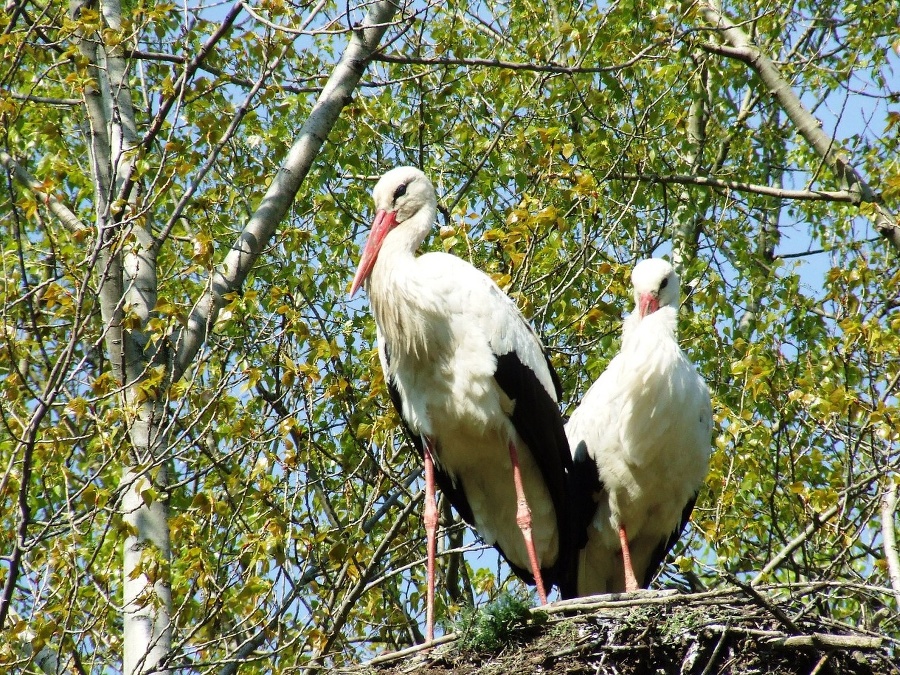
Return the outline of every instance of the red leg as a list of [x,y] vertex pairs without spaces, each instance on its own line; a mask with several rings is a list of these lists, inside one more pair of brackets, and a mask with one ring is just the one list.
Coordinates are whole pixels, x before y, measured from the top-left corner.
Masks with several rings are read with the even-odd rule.
[[541,604],[547,604],[547,598],[541,573],[539,561],[534,545],[532,535],[532,523],[531,512],[527,503],[522,482],[517,451],[514,444],[509,442],[509,452],[513,471],[513,475],[517,498],[517,509],[516,520],[524,538],[530,562],[532,572]]
[[624,525],[620,525],[619,530],[619,536],[622,550],[622,554],[625,577],[625,588],[626,592],[631,592],[639,590],[639,586],[633,568],[628,540]]
[[431,642],[434,638],[434,613],[435,579],[436,535],[438,520],[438,515],[435,496],[435,486],[431,439],[423,437],[424,455],[424,463],[426,486],[424,512],[423,518],[427,536],[427,584],[426,607],[426,641]]

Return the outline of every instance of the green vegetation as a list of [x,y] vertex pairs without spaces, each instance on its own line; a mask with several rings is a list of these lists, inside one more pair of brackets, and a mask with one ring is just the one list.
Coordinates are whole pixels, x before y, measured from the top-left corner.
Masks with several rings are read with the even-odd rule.
[[461,649],[481,652],[498,650],[509,643],[517,630],[531,623],[541,623],[546,616],[537,611],[533,617],[531,610],[534,600],[530,593],[505,591],[498,598],[483,606],[465,609],[456,623],[456,631],[459,635],[459,642]]
[[[715,452],[689,528],[661,582],[712,588],[728,584],[722,572],[767,583],[827,582],[810,607],[867,630],[900,636],[883,536],[898,519],[890,500],[900,482],[900,242],[892,225],[900,209],[900,111],[897,98],[898,4],[892,0],[543,2],[401,2],[370,60],[333,125],[308,136],[327,139],[304,170],[279,172],[345,49],[373,4],[269,0],[237,3],[14,0],[0,15],[0,242],[0,671],[36,674],[57,658],[60,670],[103,675],[171,667],[185,673],[258,675],[312,673],[421,641],[425,602],[419,459],[398,426],[375,352],[375,329],[364,293],[348,302],[346,292],[373,214],[369,193],[376,177],[397,164],[421,165],[438,187],[440,228],[424,246],[463,257],[491,275],[531,319],[563,381],[567,413],[615,354],[634,261],[654,254],[675,259],[684,287],[680,340],[714,391]],[[459,550],[475,541],[450,510],[443,512],[436,620],[448,626],[467,605],[485,606],[519,584],[493,555]],[[157,654],[122,659],[145,615],[158,622]],[[265,191],[303,177],[276,216]]]

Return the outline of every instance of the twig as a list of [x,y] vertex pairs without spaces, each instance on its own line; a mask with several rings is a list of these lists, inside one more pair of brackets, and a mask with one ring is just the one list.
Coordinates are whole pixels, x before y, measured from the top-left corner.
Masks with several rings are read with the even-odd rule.
[[817,675],[822,669],[826,664],[830,656],[831,655],[827,653],[822,656],[816,664],[812,671],[810,671],[810,675]]
[[793,633],[798,634],[804,633],[785,612],[773,604],[758,591],[749,584],[741,581],[732,574],[725,573],[725,577],[732,583],[741,588],[748,596],[752,600],[759,606],[767,611]]
[[484,67],[498,68],[517,71],[545,72],[571,75],[576,74],[590,74],[610,72],[616,72],[630,67],[642,59],[653,46],[652,44],[624,63],[606,66],[569,66],[553,63],[540,63],[503,61],[498,59],[442,57],[429,58],[381,53],[373,56],[372,61],[410,65],[447,66]]
[[792,648],[797,647],[825,647],[845,649],[877,649],[881,647],[884,640],[880,637],[857,636],[815,633],[811,635],[790,636],[774,640],[770,643],[775,646]]
[[82,103],[81,99],[75,99],[51,97],[29,94],[22,94],[13,90],[10,94],[13,99],[18,100],[35,103],[44,103],[56,106],[67,107],[79,105]]
[[753,586],[757,586],[769,573],[775,569],[814,533],[823,526],[826,522],[840,511],[841,503],[838,502],[820,514],[813,513],[812,519],[808,526],[797,536],[785,545],[783,549],[765,565],[763,569],[756,575],[750,583]]
[[733,633],[763,639],[773,646],[789,648],[802,647],[826,647],[838,649],[880,649],[884,643],[884,638],[877,636],[845,635],[828,633],[815,633],[808,635],[787,635],[783,631],[752,628],[731,625],[711,624],[704,627],[704,630],[715,633]]
[[604,608],[626,607],[649,604],[660,604],[681,595],[678,591],[672,590],[664,591],[640,591],[633,593],[618,593],[602,594],[566,600],[557,601],[541,607],[534,610],[549,614],[571,611],[581,611]]
[[363,668],[384,664],[403,659],[407,656],[421,652],[443,644],[455,641],[457,638],[457,633],[450,633],[437,638],[432,641],[402,649],[397,651],[378,656],[362,664]]
[[669,184],[694,185],[738,192],[746,192],[784,199],[808,201],[824,201],[850,203],[858,205],[861,200],[860,195],[847,190],[834,191],[785,189],[766,185],[714,178],[709,176],[685,174],[657,175],[646,173],[610,173],[608,177],[616,180],[643,182],[653,184]]
[[708,660],[706,665],[700,675],[709,675],[724,644],[729,631],[729,626],[726,625],[720,636],[714,649]]

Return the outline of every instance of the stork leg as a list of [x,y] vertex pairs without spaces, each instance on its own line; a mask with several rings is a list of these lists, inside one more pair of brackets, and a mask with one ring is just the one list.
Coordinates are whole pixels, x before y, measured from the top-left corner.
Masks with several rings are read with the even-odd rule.
[[620,525],[619,530],[619,536],[621,545],[623,562],[625,577],[625,588],[626,592],[631,592],[639,590],[639,586],[633,568],[628,540],[624,525]]
[[423,518],[426,530],[427,540],[427,581],[426,604],[426,642],[432,642],[434,638],[434,614],[435,580],[436,537],[438,514],[435,496],[435,482],[431,440],[423,436],[425,480],[425,501]]
[[509,442],[509,453],[512,465],[513,475],[517,498],[517,508],[516,521],[522,533],[528,554],[532,572],[541,604],[547,605],[547,598],[544,586],[538,557],[534,545],[532,534],[532,521],[531,512],[527,502],[523,486],[518,456],[514,443]]

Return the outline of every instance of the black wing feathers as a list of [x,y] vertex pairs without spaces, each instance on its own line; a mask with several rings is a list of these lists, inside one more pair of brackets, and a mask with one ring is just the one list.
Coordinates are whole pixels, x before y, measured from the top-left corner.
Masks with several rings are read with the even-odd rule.
[[653,552],[650,558],[648,566],[641,581],[642,587],[648,587],[650,583],[660,570],[668,553],[676,544],[690,519],[691,514],[697,499],[699,493],[695,493],[689,500],[683,509],[680,523],[667,539],[661,542]]
[[574,449],[572,465],[567,475],[567,487],[568,485],[570,542],[573,548],[573,553],[567,567],[562,573],[559,586],[562,599],[578,597],[577,585],[579,552],[588,542],[588,530],[597,511],[599,494],[604,490],[595,461],[588,453],[586,443],[582,440]]
[[[571,464],[571,457],[558,404],[545,389],[532,369],[523,364],[516,352],[509,352],[497,357],[495,380],[507,396],[515,402],[511,420],[516,430],[530,450],[547,485],[555,510],[559,535],[559,553],[556,565],[546,571],[544,580],[547,587],[558,582],[560,572],[568,567],[568,560],[572,551],[568,521],[569,508],[566,497],[565,475]],[[530,571],[511,565],[515,573],[526,582],[534,583]],[[555,385],[560,381],[547,360]]]
[[561,402],[563,397],[563,390],[561,381],[552,364],[549,353],[544,349],[543,353],[548,369],[550,373],[556,396],[557,401]]

